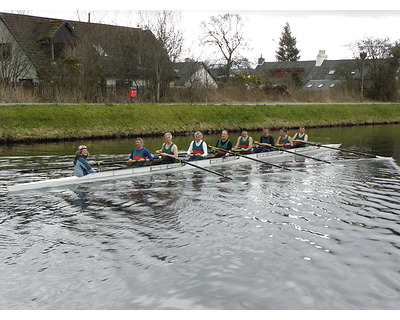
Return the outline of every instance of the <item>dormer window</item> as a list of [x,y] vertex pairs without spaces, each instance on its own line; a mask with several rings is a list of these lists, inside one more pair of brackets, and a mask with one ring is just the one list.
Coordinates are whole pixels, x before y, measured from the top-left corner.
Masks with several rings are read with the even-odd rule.
[[107,57],[108,57],[108,55],[100,45],[93,45],[93,46],[98,54],[100,55],[98,56]]
[[355,71],[351,71],[350,73],[351,75],[355,75],[356,72]]
[[307,88],[311,88],[313,85],[313,83],[311,83],[307,85]]
[[335,86],[335,83],[332,83],[332,85],[331,83],[329,87],[332,88]]
[[335,70],[330,70],[328,74],[331,75],[333,75],[335,72]]
[[324,83],[320,84],[319,83],[318,88],[321,88],[325,85],[323,84]]

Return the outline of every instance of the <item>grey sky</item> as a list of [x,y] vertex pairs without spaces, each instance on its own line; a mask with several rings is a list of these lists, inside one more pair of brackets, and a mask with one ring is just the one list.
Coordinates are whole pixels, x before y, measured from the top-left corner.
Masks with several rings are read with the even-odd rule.
[[[283,27],[287,21],[290,25],[292,34],[297,40],[297,46],[300,51],[301,60],[314,60],[319,50],[325,50],[329,59],[341,59],[352,58],[352,53],[347,46],[352,42],[368,37],[389,38],[393,41],[400,39],[400,1],[395,4],[382,0],[372,5],[366,1],[346,1],[336,0],[334,5],[325,1],[307,1],[306,5],[302,1],[286,0],[283,4],[272,6],[266,1],[258,1],[250,0],[238,2],[225,0],[221,1],[204,0],[196,7],[204,10],[195,10],[189,5],[191,1],[150,1],[140,4],[130,1],[116,1],[104,3],[89,1],[68,1],[68,5],[64,3],[58,3],[42,5],[25,1],[25,6],[17,8],[20,0],[14,0],[11,5],[9,1],[4,9],[30,9],[29,14],[65,19],[78,20],[77,9],[80,11],[81,19],[86,19],[88,9],[94,10],[109,9],[105,11],[96,11],[91,15],[94,22],[97,18],[103,23],[126,25],[136,28],[138,20],[136,9],[182,9],[182,19],[181,28],[184,34],[186,51],[185,56],[201,60],[209,60],[216,56],[212,49],[199,45],[201,34],[200,23],[211,16],[229,12],[238,14],[244,19],[245,25],[244,31],[249,44],[247,50],[242,51],[242,55],[254,63],[261,54],[267,61],[274,61],[279,40]],[[291,10],[282,10],[283,6]],[[373,7],[378,7],[384,10],[378,10]],[[361,8],[369,10],[354,10]],[[331,10],[320,10],[326,8]]]

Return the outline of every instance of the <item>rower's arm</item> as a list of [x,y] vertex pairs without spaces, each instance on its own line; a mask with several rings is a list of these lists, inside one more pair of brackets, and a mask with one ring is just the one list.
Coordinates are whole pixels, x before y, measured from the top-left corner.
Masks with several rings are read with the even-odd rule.
[[240,141],[240,137],[238,137],[237,142],[233,148],[233,149],[237,149],[239,147]]
[[145,149],[143,152],[143,154],[146,158],[142,160],[141,158],[139,161],[153,161],[154,159],[152,155],[149,150]]
[[194,141],[193,140],[190,144],[190,145],[187,151],[187,156],[190,156],[193,150],[193,145]]
[[174,146],[172,148],[173,154],[174,152],[173,156],[176,158],[178,158],[178,149],[176,145],[174,143]]
[[249,144],[248,148],[245,149],[249,150],[252,149],[253,145],[253,138],[251,137],[249,137]]
[[204,154],[201,156],[206,157],[208,156],[208,150],[207,145],[203,140],[203,150]]

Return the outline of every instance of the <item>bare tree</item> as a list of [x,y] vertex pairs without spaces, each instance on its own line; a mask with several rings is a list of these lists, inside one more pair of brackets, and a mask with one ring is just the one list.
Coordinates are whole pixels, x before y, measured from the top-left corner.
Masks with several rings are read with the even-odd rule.
[[142,44],[142,48],[148,52],[141,56],[141,61],[147,70],[148,78],[148,84],[151,90],[155,90],[155,100],[159,102],[161,96],[165,93],[169,86],[168,81],[172,76],[172,67],[171,63],[177,60],[182,51],[183,41],[183,37],[182,33],[178,27],[181,17],[180,12],[174,11],[139,11],[140,20],[139,27],[146,30],[150,30],[155,35],[157,42],[151,42],[147,41]]
[[178,28],[181,20],[181,13],[178,11],[168,11],[164,10],[162,11],[140,11],[139,14],[140,21],[139,23],[139,27],[146,30],[151,30],[155,36],[163,45],[166,51],[171,62],[175,62],[180,56],[182,52],[183,44],[183,36],[182,31]]
[[29,10],[11,10],[10,12],[21,15],[30,15],[31,13],[31,11]]
[[11,37],[5,36],[0,39],[0,78],[4,81],[12,82],[14,83],[18,81],[18,79],[23,78],[28,74],[31,65],[26,55],[23,51],[19,46]]
[[370,98],[378,100],[391,100],[396,99],[397,93],[398,81],[396,78],[399,65],[399,57],[398,44],[392,44],[389,38],[376,38],[368,37],[350,44],[350,48],[353,50],[354,58],[358,63],[361,76],[361,91],[362,93],[365,87],[365,92]]
[[231,70],[240,49],[247,46],[243,33],[244,24],[242,18],[237,14],[223,14],[225,15],[211,16],[209,22],[203,21],[200,23],[203,30],[202,44],[216,46],[222,54],[226,65],[226,80],[228,80],[230,75]]

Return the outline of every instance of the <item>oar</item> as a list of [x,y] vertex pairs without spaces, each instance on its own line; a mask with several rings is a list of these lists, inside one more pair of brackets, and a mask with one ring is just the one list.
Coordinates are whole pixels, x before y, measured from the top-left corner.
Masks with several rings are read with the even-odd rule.
[[235,155],[239,156],[258,162],[276,167],[289,171],[294,171],[303,173],[303,172],[292,169],[291,169],[278,165],[268,162],[257,159],[255,159],[239,153],[238,152],[230,151],[225,149],[214,147],[209,145],[208,147],[211,149],[215,149],[230,153]]
[[346,149],[333,147],[309,142],[306,142],[302,141],[302,143],[319,147],[325,148],[347,152],[355,154],[362,155],[370,157],[377,158],[389,159],[392,157],[387,157],[379,156],[371,154],[355,151]]
[[167,156],[175,159],[182,163],[189,165],[202,170],[212,173],[226,179],[230,180],[234,182],[238,182],[243,183],[243,181],[237,180],[231,177],[227,176],[224,175],[215,171],[210,170],[194,164],[189,161],[187,161],[183,159],[177,159],[171,155],[165,154]]
[[285,152],[296,155],[312,159],[318,161],[324,162],[325,163],[332,164],[332,162],[321,159],[316,158],[311,156],[300,154],[302,153],[299,153],[287,150],[282,147],[271,147],[274,149]]
[[37,168],[25,169],[21,170],[17,170],[17,172],[24,173],[35,172],[39,171],[43,171],[60,169],[71,168],[75,166],[71,165],[66,165],[64,166],[53,167]]
[[[17,170],[17,172],[24,173],[34,172],[41,171],[53,170],[62,169],[72,168],[75,166],[73,165],[66,165],[64,166],[50,167],[38,168],[34,168],[19,170]],[[97,166],[104,165],[111,165],[121,163],[125,163],[128,161],[116,161],[112,162],[96,162],[95,164],[99,165]]]
[[100,161],[96,163],[98,165],[96,166],[107,165],[122,164],[130,162],[127,160],[121,160],[119,161],[109,161],[111,162],[105,161]]

